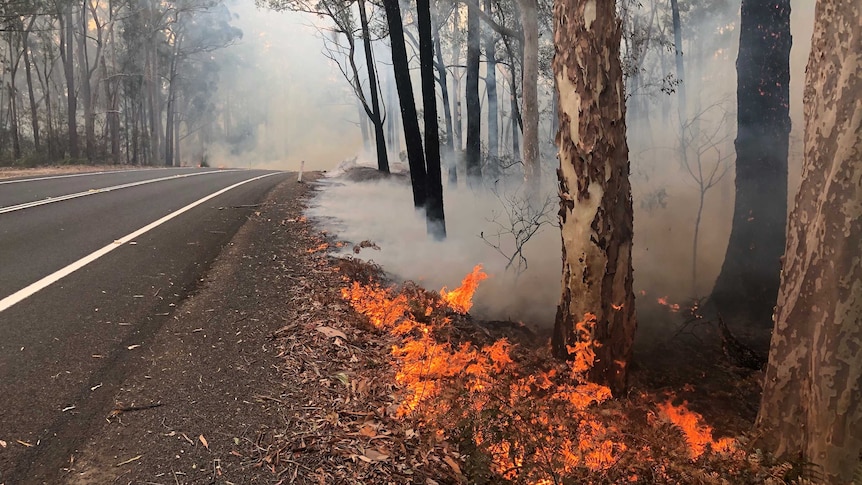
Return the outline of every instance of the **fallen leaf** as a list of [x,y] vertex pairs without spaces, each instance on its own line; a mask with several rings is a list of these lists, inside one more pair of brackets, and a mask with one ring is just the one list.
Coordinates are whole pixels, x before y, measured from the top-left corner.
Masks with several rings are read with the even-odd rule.
[[341,331],[331,327],[325,326],[319,326],[315,329],[321,333],[328,337],[339,337],[346,340],[347,336]]
[[141,346],[140,344],[134,344],[136,345],[131,345],[127,347],[128,350],[132,350]]
[[[382,453],[375,449],[369,449],[364,451],[364,457],[365,457],[372,461],[384,461],[388,459],[389,455]],[[361,455],[360,458],[364,458]]]
[[372,423],[365,423],[359,431],[361,435],[369,437],[373,437],[377,436],[377,427]]
[[7,442],[3,440],[0,440],[0,447],[5,448],[7,447]]
[[201,442],[206,449],[209,450],[209,447],[208,442],[205,437],[201,434],[199,437],[200,442]]
[[349,385],[349,380],[350,382],[349,376],[343,372],[340,372],[333,376],[345,385]]
[[443,459],[453,470],[458,476],[462,475],[462,473],[459,464],[453,458],[449,456],[445,456]]
[[33,447],[34,445],[30,443],[20,440],[16,440],[16,442],[26,447]]

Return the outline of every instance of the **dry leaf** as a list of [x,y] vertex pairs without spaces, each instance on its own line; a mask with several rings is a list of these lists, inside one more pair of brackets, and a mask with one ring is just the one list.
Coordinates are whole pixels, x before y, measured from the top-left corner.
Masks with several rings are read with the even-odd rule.
[[460,476],[462,473],[459,465],[456,460],[449,456],[445,456],[443,459],[445,463],[447,463],[453,470],[456,474]]
[[373,437],[377,436],[377,426],[371,423],[367,423],[358,431],[361,435],[369,437]]
[[0,447],[5,448],[7,447],[7,442],[3,440],[0,440]]
[[208,442],[205,437],[201,434],[199,437],[199,440],[208,451],[209,449],[209,447]]
[[[375,449],[369,449],[365,451],[364,456],[372,461],[384,461],[388,459],[389,455],[382,453]],[[364,458],[361,455],[360,458]]]
[[325,326],[319,326],[315,329],[321,333],[328,337],[339,337],[346,340],[347,336],[341,331],[331,327]]

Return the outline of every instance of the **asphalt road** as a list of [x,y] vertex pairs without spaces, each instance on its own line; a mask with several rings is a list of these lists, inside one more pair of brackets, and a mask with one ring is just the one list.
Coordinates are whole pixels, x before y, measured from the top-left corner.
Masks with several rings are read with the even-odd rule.
[[[0,484],[52,483],[96,421],[104,419],[117,405],[112,400],[128,371],[141,363],[142,351],[155,334],[171,320],[176,304],[192,293],[207,268],[270,189],[288,177],[285,173],[258,171],[209,171],[198,169],[166,169],[33,179],[0,184]],[[248,181],[191,208],[187,206],[243,181]],[[176,216],[142,233],[145,227],[172,214]],[[48,200],[53,202],[35,206],[21,205]],[[124,407],[155,403],[121,403]],[[82,266],[81,259],[89,257],[92,261]],[[74,198],[62,200],[68,194],[80,194]],[[136,183],[163,178],[152,183]]]

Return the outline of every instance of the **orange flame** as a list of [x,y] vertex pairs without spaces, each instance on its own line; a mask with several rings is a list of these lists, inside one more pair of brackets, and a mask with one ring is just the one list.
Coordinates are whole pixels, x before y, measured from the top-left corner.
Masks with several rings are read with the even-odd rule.
[[[566,369],[553,367],[547,370],[526,369],[513,359],[513,346],[505,337],[482,347],[468,341],[459,343],[438,340],[440,332],[450,321],[439,305],[411,299],[396,290],[354,283],[341,291],[342,295],[356,311],[367,316],[373,325],[400,339],[391,349],[396,381],[402,388],[401,400],[396,413],[399,418],[415,417],[435,428],[437,436],[444,439],[456,423],[470,422],[474,441],[490,457],[492,469],[499,477],[535,485],[554,483],[547,478],[547,469],[569,473],[580,467],[595,471],[606,470],[618,461],[627,446],[614,439],[618,431],[590,416],[586,409],[611,398],[608,387],[582,381],[583,373],[591,368],[595,358],[593,334],[596,317],[588,313],[575,327],[576,338],[570,350],[576,357]],[[457,289],[450,292],[440,290],[442,300],[450,309],[465,314],[472,306],[471,299],[478,285],[487,276],[477,265]],[[537,448],[550,460],[537,458]]]
[[483,272],[481,265],[476,265],[471,273],[466,276],[462,281],[461,286],[449,293],[444,286],[440,291],[440,295],[449,307],[456,312],[464,314],[468,312],[473,305],[472,298],[480,282],[487,278],[487,274]]
[[731,438],[723,438],[717,441],[713,440],[713,429],[708,425],[702,423],[703,418],[699,413],[689,410],[685,401],[680,406],[674,406],[670,400],[657,406],[666,415],[670,422],[681,430],[689,447],[691,457],[694,461],[703,454],[708,448],[720,453],[732,452],[735,448],[735,441]]

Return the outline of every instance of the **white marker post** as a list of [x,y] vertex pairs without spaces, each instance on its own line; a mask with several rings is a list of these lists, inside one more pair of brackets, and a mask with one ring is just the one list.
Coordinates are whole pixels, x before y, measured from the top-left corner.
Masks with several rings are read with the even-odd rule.
[[301,163],[299,172],[298,177],[298,183],[302,183],[302,179],[304,168],[305,162],[304,159]]

